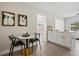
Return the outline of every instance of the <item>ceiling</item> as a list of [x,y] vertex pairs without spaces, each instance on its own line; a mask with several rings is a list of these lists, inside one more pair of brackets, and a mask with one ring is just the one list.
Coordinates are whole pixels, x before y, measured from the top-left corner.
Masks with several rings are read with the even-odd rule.
[[48,12],[55,16],[60,17],[68,17],[76,15],[79,11],[79,2],[30,2],[28,3],[24,3],[26,4],[35,8],[36,8],[47,11]]
[[[46,11],[54,16],[59,17],[70,17],[76,15],[78,12],[79,14],[79,2],[19,2],[15,3],[11,2],[13,3],[10,2],[11,5],[12,3],[16,5],[16,3],[19,7],[19,5],[30,6],[34,8],[40,9],[41,10]],[[3,5],[6,4],[10,4],[6,2],[4,3],[1,2],[0,1],[0,5],[2,3]]]

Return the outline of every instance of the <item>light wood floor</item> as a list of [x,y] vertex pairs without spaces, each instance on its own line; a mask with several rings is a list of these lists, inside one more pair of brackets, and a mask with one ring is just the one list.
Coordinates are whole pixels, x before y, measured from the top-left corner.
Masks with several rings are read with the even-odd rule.
[[34,54],[33,52],[32,56],[79,56],[79,40],[76,40],[76,47],[74,49],[70,50],[66,48],[62,47],[58,45],[47,42],[42,43],[42,49],[40,51],[39,47],[36,48],[35,46],[34,50]]
[[[79,56],[79,40],[77,40],[76,44],[76,48],[71,50],[68,49],[55,44],[54,44],[47,42],[42,42],[42,46],[41,44],[42,48],[41,50],[39,46],[39,45],[34,47],[34,51],[33,52],[30,56]],[[16,55],[16,54],[15,53],[15,55]]]
[[47,42],[42,42],[42,48],[41,50],[39,46],[35,47],[34,48],[34,53],[30,56],[60,56],[64,55],[68,52],[70,51],[70,50],[63,47],[59,46],[58,45]]

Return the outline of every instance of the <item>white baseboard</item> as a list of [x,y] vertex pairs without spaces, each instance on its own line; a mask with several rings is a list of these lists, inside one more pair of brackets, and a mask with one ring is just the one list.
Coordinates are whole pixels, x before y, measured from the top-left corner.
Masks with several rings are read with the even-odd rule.
[[[5,50],[1,51],[0,52],[0,56],[7,54],[8,54],[10,49]],[[22,47],[18,47],[16,48],[15,46],[14,51],[20,50],[21,48]]]

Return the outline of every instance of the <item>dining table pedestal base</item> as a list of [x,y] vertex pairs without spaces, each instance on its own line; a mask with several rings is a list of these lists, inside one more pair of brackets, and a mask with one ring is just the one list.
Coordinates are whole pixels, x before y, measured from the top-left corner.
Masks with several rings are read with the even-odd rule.
[[[21,50],[17,52],[17,55],[28,56],[30,56],[32,53],[32,48],[25,48],[27,49],[23,49],[21,54]],[[26,55],[25,53],[26,50]]]

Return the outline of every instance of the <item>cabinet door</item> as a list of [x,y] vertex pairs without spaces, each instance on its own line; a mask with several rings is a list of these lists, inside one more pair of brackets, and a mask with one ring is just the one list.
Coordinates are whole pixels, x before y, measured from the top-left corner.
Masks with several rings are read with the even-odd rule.
[[70,33],[65,33],[64,37],[65,41],[65,45],[66,47],[71,48],[72,44],[71,46],[72,42],[72,38]]
[[51,31],[49,31],[48,34],[48,41],[56,43],[58,42],[57,37],[58,37],[56,33]]
[[61,45],[64,45],[64,33],[60,33],[60,37],[59,42]]
[[60,44],[60,33],[59,32],[55,32],[55,42],[58,44]]
[[63,33],[59,32],[55,35],[57,35],[56,39],[56,43],[61,44],[59,45],[63,45],[64,41]]
[[72,47],[70,48],[75,48],[76,46],[76,38],[75,33],[72,33]]
[[48,41],[52,41],[52,32],[50,31],[48,31]]
[[56,32],[52,32],[52,42],[57,43],[58,39],[57,41],[57,33]]

